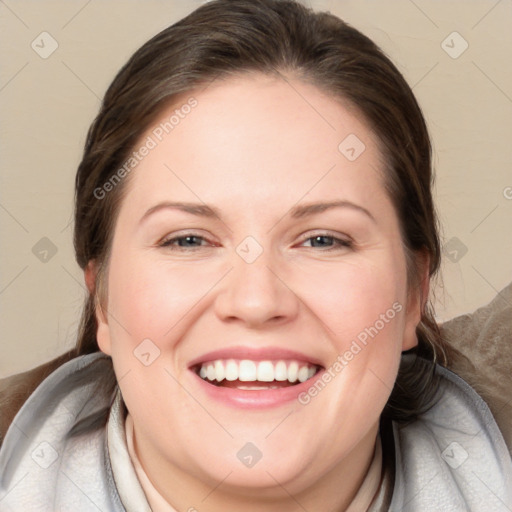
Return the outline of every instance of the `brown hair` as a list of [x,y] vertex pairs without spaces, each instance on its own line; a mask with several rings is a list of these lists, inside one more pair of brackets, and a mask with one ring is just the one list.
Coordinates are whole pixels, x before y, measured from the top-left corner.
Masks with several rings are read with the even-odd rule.
[[[386,167],[386,186],[401,223],[402,240],[408,263],[409,287],[419,286],[418,253],[429,254],[429,274],[434,277],[440,265],[440,248],[435,211],[432,198],[431,142],[421,110],[410,88],[401,74],[379,47],[367,37],[334,15],[313,11],[292,0],[214,0],[203,5],[144,44],[121,69],[106,92],[100,111],[89,130],[82,159],[76,177],[76,198],[74,242],[77,262],[83,270],[92,259],[99,265],[98,286],[103,282],[118,209],[128,180],[124,179],[99,200],[97,192],[123,165],[136,143],[161,111],[179,95],[219,78],[251,71],[275,75],[284,72],[315,85],[335,98],[348,102],[358,109],[379,139]],[[426,305],[417,329],[418,345],[411,352],[417,356],[402,364],[384,415],[399,421],[410,421],[433,403],[436,388],[435,361],[446,365],[451,350],[442,340],[430,306]],[[69,353],[69,358],[98,351],[96,337],[95,294],[91,294],[85,303],[76,349]]]

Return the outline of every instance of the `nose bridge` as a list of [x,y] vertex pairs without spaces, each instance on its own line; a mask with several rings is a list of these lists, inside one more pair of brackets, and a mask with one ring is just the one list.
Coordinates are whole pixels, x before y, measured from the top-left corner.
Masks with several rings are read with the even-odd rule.
[[224,292],[218,297],[217,306],[217,313],[224,318],[235,317],[250,324],[260,324],[276,318],[284,319],[295,314],[297,307],[297,299],[279,276],[279,259],[271,249],[265,249],[252,237],[247,237],[236,248],[236,254],[233,254],[233,269],[230,273]]

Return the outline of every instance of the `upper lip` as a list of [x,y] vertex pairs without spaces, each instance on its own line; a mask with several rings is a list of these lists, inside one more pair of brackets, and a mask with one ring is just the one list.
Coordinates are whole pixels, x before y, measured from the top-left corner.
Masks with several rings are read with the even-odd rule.
[[211,361],[222,359],[232,359],[243,360],[245,359],[257,361],[268,360],[295,360],[301,362],[308,363],[323,367],[322,363],[318,358],[296,351],[284,348],[276,347],[261,347],[239,346],[233,346],[208,352],[192,360],[189,364],[189,368]]

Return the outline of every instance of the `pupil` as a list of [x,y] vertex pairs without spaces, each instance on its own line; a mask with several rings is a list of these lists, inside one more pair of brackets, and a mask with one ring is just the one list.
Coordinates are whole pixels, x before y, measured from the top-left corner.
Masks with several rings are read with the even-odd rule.
[[[185,245],[188,241],[189,243],[192,239],[192,241],[198,238],[195,236],[186,236],[180,240],[180,246],[181,246]],[[182,242],[184,243],[181,243]]]
[[[331,237],[325,236],[320,235],[313,238],[315,239],[312,240],[316,241],[329,239]],[[322,245],[326,245],[324,244],[319,244]]]

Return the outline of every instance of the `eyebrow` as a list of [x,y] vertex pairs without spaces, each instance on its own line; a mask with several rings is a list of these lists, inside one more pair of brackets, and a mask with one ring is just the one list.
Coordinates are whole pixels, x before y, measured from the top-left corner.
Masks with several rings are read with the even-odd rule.
[[[289,215],[293,218],[301,218],[314,215],[336,207],[343,208],[349,208],[363,213],[374,222],[376,222],[375,217],[365,208],[350,201],[344,200],[336,200],[338,201],[311,203],[295,206],[290,210]],[[166,201],[158,204],[150,208],[145,212],[140,221],[141,222],[154,213],[161,210],[168,209],[174,209],[197,216],[209,218],[216,218],[221,219],[220,211],[216,208],[206,204],[183,202],[170,202]]]

